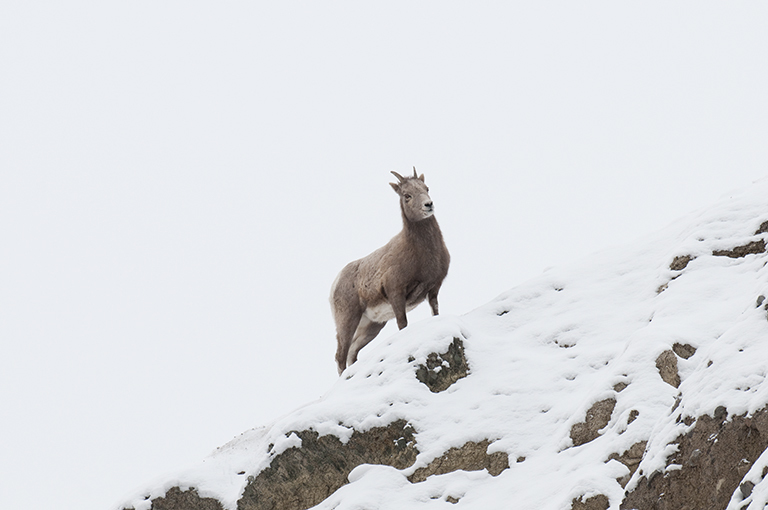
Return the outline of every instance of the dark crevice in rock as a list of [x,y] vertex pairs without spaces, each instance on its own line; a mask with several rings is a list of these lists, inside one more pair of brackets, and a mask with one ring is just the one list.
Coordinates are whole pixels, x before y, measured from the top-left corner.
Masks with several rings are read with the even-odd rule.
[[677,388],[681,382],[678,372],[677,362],[677,358],[675,354],[672,350],[667,350],[660,354],[656,361],[656,366],[663,381]]
[[492,476],[496,476],[509,467],[509,459],[507,454],[503,452],[487,453],[487,449],[491,442],[487,439],[478,443],[470,441],[459,448],[452,448],[440,457],[434,460],[427,466],[416,470],[408,479],[413,483],[425,481],[429,476],[450,473],[458,470],[469,471],[475,471],[486,469]]
[[597,402],[587,411],[584,422],[574,424],[571,429],[570,434],[574,446],[579,446],[589,442],[595,439],[600,435],[598,431],[606,426],[609,422],[616,403],[615,398],[609,398]]
[[682,468],[662,474],[658,472],[641,478],[636,488],[626,496],[621,506],[622,510],[634,509],[653,510],[721,510],[726,508],[733,493],[739,488],[743,478],[752,465],[768,446],[768,411],[762,409],[751,417],[735,416],[727,422],[727,410],[715,413],[717,417],[703,416],[698,418],[692,428],[685,434],[676,439],[677,451],[668,461],[668,465],[675,464]]
[[414,463],[418,452],[415,446],[413,429],[405,420],[398,420],[385,427],[374,428],[363,432],[355,431],[346,443],[342,443],[336,436],[330,435],[321,436],[313,430],[296,432],[302,443],[301,447],[290,448],[275,457],[269,466],[255,477],[250,477],[238,505],[238,510],[304,510],[318,504],[348,482],[348,475],[356,467],[362,464],[376,464],[389,465],[399,469],[407,468]]
[[688,344],[673,343],[672,348],[675,354],[684,359],[687,359],[694,355],[696,351],[696,348]]
[[736,247],[731,250],[717,250],[713,252],[713,255],[718,256],[726,256],[732,258],[740,258],[750,254],[755,254],[764,253],[766,250],[766,245],[765,240],[761,239],[760,240],[751,242],[745,245]]
[[583,501],[583,495],[579,498],[573,498],[572,503],[571,510],[607,510],[609,507],[609,500],[605,495],[599,494],[600,495],[593,496]]
[[426,385],[434,393],[440,392],[445,390],[458,380],[467,376],[469,370],[467,361],[465,356],[463,343],[460,338],[455,338],[446,352],[440,354],[432,353],[427,356],[426,364],[420,364],[416,371],[416,375],[417,379]]

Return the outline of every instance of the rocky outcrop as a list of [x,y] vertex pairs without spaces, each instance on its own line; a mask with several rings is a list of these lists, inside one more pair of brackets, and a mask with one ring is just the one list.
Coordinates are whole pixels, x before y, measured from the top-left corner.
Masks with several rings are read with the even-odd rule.
[[163,496],[152,501],[151,510],[223,510],[221,503],[213,498],[200,497],[196,489],[192,488],[183,490],[178,487],[173,487]]
[[304,431],[295,433],[301,441],[301,447],[290,448],[274,457],[269,467],[254,477],[250,478],[238,503],[238,510],[303,510],[318,504],[348,482],[348,475],[356,467],[362,464],[374,464],[389,465],[402,470],[413,464],[418,453],[415,445],[413,428],[403,420],[398,420],[385,427],[374,428],[364,432],[355,431],[346,443],[342,443],[335,435],[320,436],[316,431]]
[[460,338],[455,338],[445,353],[433,353],[429,354],[425,364],[421,364],[417,367],[416,374],[417,379],[423,383],[434,393],[444,391],[454,383],[460,379],[467,376],[469,369],[467,361],[465,356],[463,343]]
[[605,427],[609,422],[617,401],[613,398],[609,398],[597,402],[590,407],[586,414],[584,421],[573,425],[570,432],[570,436],[574,446],[579,446],[587,443],[599,437],[599,431]]
[[617,479],[618,483],[623,487],[625,487],[638,467],[643,458],[647,444],[647,441],[641,441],[634,444],[626,451],[619,455],[615,453],[609,456],[609,460],[616,460],[622,463],[628,468],[629,472],[627,475]]
[[689,344],[674,343],[672,349],[674,353],[678,356],[683,359],[687,359],[691,357],[695,354],[697,349]]
[[[716,214],[675,237],[677,246],[646,249],[641,259],[631,250],[628,261],[607,259],[598,267],[548,274],[540,280],[513,290],[464,318],[436,318],[421,329],[411,327],[360,364],[318,402],[222,448],[205,469],[141,492],[124,508],[147,510],[280,510],[381,508],[387,510],[456,504],[461,508],[550,508],[578,510],[750,510],[763,507],[768,491],[768,404],[765,397],[768,296],[768,232],[763,193],[755,198],[759,215],[728,203],[728,215]],[[219,476],[226,469],[218,493],[199,481]]]
[[[268,467],[249,479],[237,504],[238,510],[305,510],[320,503],[348,482],[348,476],[354,468],[364,464],[388,465],[401,470],[412,466],[418,454],[414,428],[404,420],[396,420],[388,425],[363,431],[354,431],[345,443],[333,434],[321,435],[314,430],[294,431],[286,434],[301,444],[273,456]],[[469,442],[458,448],[452,448],[425,467],[417,469],[408,479],[413,483],[424,481],[430,476],[444,474],[459,470],[467,471],[486,470],[494,477],[509,467],[508,455],[502,452],[488,453],[489,439],[478,442]],[[445,353],[429,353],[425,363],[416,367],[415,377],[434,393],[442,392],[469,373],[469,366],[464,353],[464,346],[461,338],[454,338]],[[162,496],[151,500],[150,510],[223,510],[222,504],[214,499],[200,496],[196,489],[173,487]],[[447,501],[456,503],[459,499],[449,496]]]
[[[722,510],[726,508],[734,492],[738,489],[744,476],[756,460],[768,447],[768,410],[764,409],[756,413],[752,417],[735,416],[728,420],[725,408],[720,406],[712,416],[702,416],[695,420],[688,432],[676,439],[677,452],[668,459],[667,471],[650,473],[642,477],[637,487],[628,494],[621,505],[622,510],[638,509],[647,510]],[[749,483],[741,491],[744,498],[752,491]]]
[[760,239],[761,240],[754,241],[741,246],[738,246],[730,250],[717,250],[713,252],[713,255],[718,256],[724,256],[732,258],[740,258],[750,254],[755,254],[764,253],[766,250],[766,244],[764,240]]
[[681,381],[678,373],[677,360],[675,353],[671,350],[666,350],[660,354],[656,361],[656,366],[663,381],[676,388],[680,385]]
[[686,268],[689,262],[695,258],[690,255],[686,255],[682,256],[676,256],[670,265],[670,269],[674,271],[681,271]]
[[509,467],[508,455],[504,452],[486,453],[490,443],[489,439],[478,442],[469,442],[458,448],[452,448],[442,456],[432,462],[426,467],[417,469],[408,479],[413,483],[425,481],[429,476],[445,474],[459,470],[468,471],[475,471],[486,469],[492,476],[496,476]]
[[600,494],[584,499],[583,496],[580,498],[574,498],[571,506],[571,510],[607,510],[609,507],[609,499],[604,495]]

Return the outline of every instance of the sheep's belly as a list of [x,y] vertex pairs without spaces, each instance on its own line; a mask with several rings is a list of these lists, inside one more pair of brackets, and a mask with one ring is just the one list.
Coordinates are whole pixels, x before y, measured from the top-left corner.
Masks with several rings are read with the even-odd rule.
[[[394,311],[392,307],[389,303],[385,302],[378,305],[370,306],[365,310],[364,315],[373,322],[386,322],[396,317],[395,316]],[[406,307],[406,312],[409,312],[415,308],[419,303],[409,303]]]

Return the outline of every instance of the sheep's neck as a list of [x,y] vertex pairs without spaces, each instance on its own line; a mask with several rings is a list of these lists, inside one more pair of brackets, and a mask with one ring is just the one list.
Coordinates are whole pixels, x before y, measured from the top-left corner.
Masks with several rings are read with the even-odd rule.
[[403,232],[408,241],[415,244],[430,245],[438,245],[442,244],[442,235],[435,217],[431,216],[423,220],[416,222],[409,221],[403,213]]

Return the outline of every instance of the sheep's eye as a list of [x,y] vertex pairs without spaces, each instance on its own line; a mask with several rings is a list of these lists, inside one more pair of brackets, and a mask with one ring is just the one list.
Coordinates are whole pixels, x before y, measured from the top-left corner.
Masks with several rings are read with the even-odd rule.
[[409,194],[405,194],[404,197],[406,201],[411,199],[413,197]]

